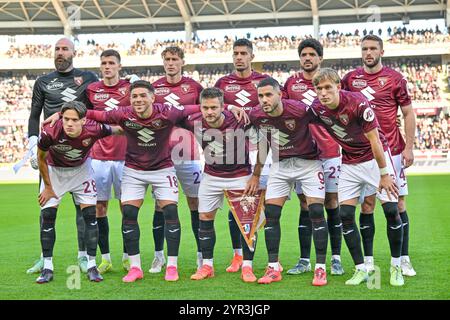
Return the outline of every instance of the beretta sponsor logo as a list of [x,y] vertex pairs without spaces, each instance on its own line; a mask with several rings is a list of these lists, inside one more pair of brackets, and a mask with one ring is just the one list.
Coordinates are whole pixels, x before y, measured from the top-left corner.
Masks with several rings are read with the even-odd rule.
[[356,88],[365,88],[367,85],[367,81],[363,79],[356,79],[352,81],[352,86]]
[[162,87],[164,88],[156,88],[155,90],[155,94],[158,95],[166,95],[170,93],[170,92],[169,88],[168,88]]
[[297,92],[302,92],[306,91],[308,87],[307,86],[306,84],[302,83],[295,83],[297,84],[293,84],[291,88],[292,88],[292,91]]
[[54,82],[47,84],[46,88],[49,90],[56,90],[61,88],[65,85],[61,82]]
[[106,100],[109,99],[109,94],[107,93],[97,93],[94,95],[94,99],[98,101]]
[[230,84],[225,87],[225,91],[230,92],[236,92],[240,90],[240,85],[236,84]]

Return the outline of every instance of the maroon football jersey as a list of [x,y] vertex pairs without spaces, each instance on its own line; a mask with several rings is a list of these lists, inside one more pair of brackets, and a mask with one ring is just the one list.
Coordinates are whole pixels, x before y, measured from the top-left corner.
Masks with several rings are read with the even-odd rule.
[[[366,98],[360,93],[352,92],[340,90],[340,101],[339,105],[336,109],[332,110],[321,104],[318,99],[313,103],[312,108],[319,121],[342,147],[343,159],[343,164],[354,164],[368,161],[374,158],[369,140],[366,138],[365,133],[379,127],[375,114]],[[388,150],[387,140],[381,130],[378,130],[384,150]]]
[[350,91],[357,91],[363,93],[372,106],[376,114],[379,124],[389,143],[390,149],[393,155],[398,155],[405,149],[405,142],[402,136],[399,128],[396,123],[396,119],[398,108],[410,105],[411,101],[407,88],[407,80],[398,72],[388,67],[384,66],[380,71],[374,74],[369,74],[365,72],[363,66],[355,70],[346,74],[342,81],[344,89]]
[[272,117],[268,115],[260,108],[255,108],[250,112],[249,116],[252,123],[267,139],[271,145],[272,153],[274,157],[275,162],[277,153],[280,160],[295,157],[306,159],[319,159],[319,153],[316,142],[312,138],[308,124],[316,118],[310,108],[301,101],[282,99],[283,109],[283,114],[277,117]]
[[169,146],[169,139],[174,126],[190,114],[196,112],[200,111],[199,105],[188,107],[157,104],[153,104],[153,112],[149,119],[141,119],[134,111],[132,107],[125,107],[108,111],[107,112],[88,110],[87,117],[98,121],[121,126],[125,132],[127,140],[127,148],[125,162],[125,166],[138,170],[150,171],[163,169],[173,166],[171,158],[171,149]]
[[253,71],[251,75],[246,78],[242,78],[238,77],[235,73],[232,73],[219,79],[214,86],[220,89],[224,92],[224,102],[227,104],[232,104],[244,109],[248,113],[255,107],[259,105],[258,97],[256,88],[260,81],[268,77],[268,75],[263,74]]
[[[169,103],[175,106],[184,105],[195,105],[199,104],[200,94],[204,87],[193,79],[183,76],[179,82],[174,84],[167,82],[167,78],[164,76],[153,83],[155,90],[155,103],[161,103],[159,104]],[[171,148],[181,142],[183,150],[190,150],[190,155],[182,155],[183,160],[199,160],[200,158],[199,150],[194,137],[192,133],[182,128],[174,128],[170,141]],[[180,141],[179,137],[183,137],[184,136],[188,137]]]
[[[115,86],[108,86],[102,81],[94,82],[87,87],[86,92],[89,100],[92,105],[94,110],[107,111],[130,105],[130,83],[126,80],[120,80]],[[121,161],[125,160],[126,146],[126,136],[111,136],[97,141],[91,151],[91,155],[92,159],[105,160]]]
[[[317,96],[311,80],[304,79],[303,72],[300,77],[296,77],[292,76],[287,79],[284,86],[284,96],[288,99],[292,99],[301,101],[310,107]],[[340,146],[330,136],[326,129],[317,124],[310,124],[310,128],[312,136],[316,141],[320,152],[320,159],[326,159],[340,157]]]
[[207,122],[203,120],[201,113],[197,113],[188,117],[184,122],[183,126],[193,132],[204,150],[205,162],[205,173],[215,176],[225,178],[232,178],[244,176],[251,174],[251,166],[249,160],[249,146],[248,135],[244,133],[246,128],[242,120],[239,123],[231,112],[225,111],[223,113],[225,117],[223,124],[220,128],[212,128],[208,126]]
[[38,146],[41,150],[49,152],[47,158],[47,163],[52,166],[61,167],[75,167],[79,166],[85,162],[89,155],[89,152],[96,141],[112,134],[111,129],[108,125],[104,125],[100,123],[88,119],[82,129],[80,136],[73,138],[69,137],[63,130],[63,120],[59,119],[52,128],[49,124],[44,125],[41,131],[38,142]]

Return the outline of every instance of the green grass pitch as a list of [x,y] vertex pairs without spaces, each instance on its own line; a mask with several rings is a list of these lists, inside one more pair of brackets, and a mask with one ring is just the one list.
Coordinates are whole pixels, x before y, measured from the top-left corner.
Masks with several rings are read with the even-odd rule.
[[[40,253],[38,222],[37,184],[0,184],[0,191],[0,299],[156,299],[160,300],[193,299],[262,299],[266,300],[283,299],[356,299],[450,299],[450,265],[448,261],[450,253],[450,208],[449,203],[450,175],[409,176],[410,195],[408,199],[408,211],[411,223],[410,232],[410,255],[418,276],[406,279],[405,287],[396,288],[389,286],[389,254],[385,219],[379,205],[376,212],[375,263],[381,270],[381,282],[379,288],[369,289],[365,284],[354,288],[343,284],[352,274],[352,262],[344,241],[342,247],[342,258],[346,275],[338,277],[328,275],[329,284],[325,287],[315,287],[311,285],[312,273],[296,276],[283,275],[283,281],[269,285],[247,284],[240,281],[240,273],[229,274],[224,271],[232,255],[230,238],[227,223],[227,210],[218,211],[215,225],[217,236],[215,252],[215,278],[197,282],[189,279],[195,268],[196,248],[190,225],[189,212],[184,198],[180,200],[179,210],[182,227],[182,236],[179,261],[180,281],[173,283],[164,282],[163,274],[151,274],[147,272],[153,256],[153,242],[151,230],[153,203],[149,196],[140,211],[139,219],[141,231],[141,254],[145,276],[143,280],[128,285],[121,282],[124,272],[121,268],[121,251],[120,214],[116,200],[111,203],[109,212],[111,252],[115,271],[106,274],[102,283],[90,283],[82,273],[79,289],[70,289],[66,283],[72,279],[66,271],[70,265],[76,265],[77,247],[74,209],[70,197],[66,195],[58,211],[56,244],[54,252],[55,278],[52,283],[44,285],[34,284],[37,275],[29,275],[25,273]],[[282,233],[280,259],[285,270],[293,266],[297,261],[299,254],[297,231],[298,215],[298,201],[295,197],[285,206],[282,216]],[[262,276],[267,260],[263,232],[261,232],[254,264],[255,275]]]

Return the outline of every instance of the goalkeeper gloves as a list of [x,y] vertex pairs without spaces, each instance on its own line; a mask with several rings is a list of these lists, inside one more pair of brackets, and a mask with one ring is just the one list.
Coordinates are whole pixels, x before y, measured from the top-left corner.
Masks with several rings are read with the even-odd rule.
[[30,136],[29,139],[27,147],[27,150],[30,154],[30,163],[33,169],[37,170],[38,169],[37,152],[37,147],[38,137],[36,136]]

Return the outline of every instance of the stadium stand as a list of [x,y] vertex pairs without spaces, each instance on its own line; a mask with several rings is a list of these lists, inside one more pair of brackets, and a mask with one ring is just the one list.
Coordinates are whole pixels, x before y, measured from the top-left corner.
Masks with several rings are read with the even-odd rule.
[[[171,40],[157,41],[150,43],[144,39],[136,39],[135,43],[127,47],[123,44],[113,43],[100,44],[94,40],[88,40],[86,44],[80,44],[77,50],[77,57],[100,56],[101,52],[107,49],[117,49],[123,56],[159,55],[162,50],[167,46],[175,45],[181,47],[188,54],[193,54],[209,52],[218,53],[223,53],[230,52],[232,48],[232,44],[235,39],[226,36],[222,39],[208,39],[200,41],[193,41],[187,42],[180,40]],[[436,25],[435,30],[429,29],[410,30],[405,27],[401,28],[394,27],[393,31],[390,27],[386,30],[371,31],[363,30],[361,33],[358,29],[353,33],[344,34],[334,30],[327,33],[321,36],[320,41],[325,48],[339,48],[356,47],[360,45],[361,38],[366,34],[381,34],[385,41],[392,44],[406,44],[410,45],[425,44],[437,44],[450,41],[450,35],[447,33],[442,33]],[[312,37],[311,35],[299,36],[289,36],[278,35],[274,36],[266,35],[264,36],[253,37],[252,41],[257,51],[263,51],[295,50],[303,39]],[[9,58],[48,58],[52,57],[53,51],[53,46],[46,44],[35,45],[29,44],[18,46],[11,45],[4,55]]]
[[[0,148],[1,154],[0,163],[9,163],[17,161],[23,153],[24,143],[27,131],[26,129],[31,102],[32,89],[36,75],[35,76],[16,76],[0,78]],[[384,64],[400,72],[408,79],[410,92],[413,99],[413,105],[430,104],[434,103],[439,106],[439,101],[442,100],[443,91],[447,85],[446,80],[447,71],[439,64],[421,58],[419,59],[385,59]],[[418,113],[417,126],[417,135],[414,148],[422,150],[443,150],[447,153],[450,146],[449,139],[449,117],[443,113],[441,108],[437,107],[431,109],[434,113],[431,117]],[[185,75],[193,78],[201,83],[205,87],[211,87],[221,77],[231,72],[232,67],[228,65],[211,68],[200,68],[190,71],[184,71]],[[282,83],[290,76],[297,71],[297,64],[281,64],[265,63],[262,72],[269,74]],[[344,61],[339,63],[328,62],[324,66],[330,66],[337,70],[341,76],[356,67],[359,61],[351,62]],[[149,68],[136,73],[143,79],[153,82],[163,75],[162,70],[156,71]],[[95,51],[97,46],[93,41],[90,44]],[[125,73],[132,73],[136,71],[124,69]]]

